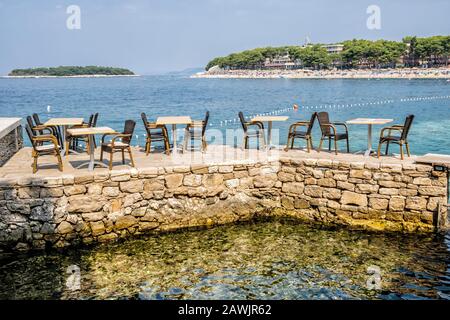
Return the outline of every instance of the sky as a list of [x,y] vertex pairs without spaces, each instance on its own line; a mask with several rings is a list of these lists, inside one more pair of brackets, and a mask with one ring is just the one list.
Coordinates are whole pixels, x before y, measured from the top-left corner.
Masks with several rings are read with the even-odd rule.
[[[302,45],[307,37],[314,43],[331,43],[354,38],[400,40],[407,35],[425,36],[450,34],[450,0],[227,0],[131,0],[127,1],[111,0],[0,0],[0,75],[7,74],[11,69],[45,66],[74,65],[97,65],[129,68],[139,74],[154,74],[200,67],[204,67],[210,59],[247,49],[266,46]],[[371,4],[380,7],[380,29],[371,29],[366,26],[369,15],[366,10]],[[66,11],[71,4],[80,8],[80,29],[67,28],[67,20],[74,21]]]

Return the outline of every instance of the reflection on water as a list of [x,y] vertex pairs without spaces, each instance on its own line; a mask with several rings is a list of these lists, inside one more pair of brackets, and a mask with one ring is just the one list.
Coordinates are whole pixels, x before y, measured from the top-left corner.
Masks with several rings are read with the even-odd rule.
[[[89,248],[67,250],[63,252],[18,256],[5,256],[0,261],[0,299],[40,298],[51,299],[205,299],[414,299],[430,298],[450,299],[450,236],[382,234],[351,231],[340,229],[323,229],[287,220],[272,220],[224,226],[206,230],[169,233]],[[67,288],[67,267],[77,265],[81,270],[81,290],[72,291]],[[366,270],[373,265],[381,269],[381,290],[369,290],[366,283],[370,276]]]

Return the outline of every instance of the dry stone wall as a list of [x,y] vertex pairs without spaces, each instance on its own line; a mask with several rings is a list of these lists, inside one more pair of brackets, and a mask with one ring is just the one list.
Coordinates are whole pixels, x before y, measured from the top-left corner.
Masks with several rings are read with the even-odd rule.
[[7,178],[0,179],[0,248],[21,250],[68,246],[81,243],[104,242],[149,232],[167,231],[180,228],[216,225],[251,219],[256,216],[289,216],[320,223],[345,225],[356,228],[410,232],[427,232],[435,230],[437,223],[443,229],[447,220],[445,207],[438,213],[438,203],[447,203],[447,176],[445,172],[436,172],[431,165],[363,163],[308,159],[286,159],[272,162],[244,163],[202,166],[159,167],[124,170],[102,171],[81,175],[65,175],[42,178],[37,177]]

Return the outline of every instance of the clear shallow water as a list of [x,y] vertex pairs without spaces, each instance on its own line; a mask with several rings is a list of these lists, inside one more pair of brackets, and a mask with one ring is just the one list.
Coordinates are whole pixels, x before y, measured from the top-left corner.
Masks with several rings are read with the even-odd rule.
[[[450,299],[450,237],[431,235],[406,235],[369,233],[337,229],[324,229],[286,220],[270,220],[223,226],[205,230],[169,233],[88,248],[67,250],[61,253],[54,253],[4,257],[0,261],[0,299],[42,298],[47,299],[246,299]],[[73,292],[66,288],[67,268],[76,264],[81,270],[81,290]],[[372,265],[381,269],[381,290],[368,290],[366,284],[369,275],[366,269]]]
[[[203,118],[205,110],[211,110],[211,128],[225,129],[219,125],[221,120],[237,118],[237,113],[241,110],[247,114],[263,113],[290,107],[294,104],[313,106],[329,104],[351,104],[389,100],[394,100],[394,103],[328,110],[333,121],[343,121],[358,117],[394,118],[395,123],[403,123],[406,114],[414,113],[416,117],[410,136],[411,149],[414,154],[435,153],[449,153],[450,141],[450,99],[440,99],[421,101],[400,102],[400,99],[411,97],[430,97],[450,95],[450,82],[443,80],[334,80],[266,79],[191,79],[184,75],[166,75],[124,78],[26,79],[0,79],[0,116],[17,116],[24,117],[34,112],[42,114],[42,118],[69,116],[80,116],[86,118],[93,112],[100,112],[99,124],[111,126],[118,130],[122,130],[124,120],[129,118],[138,121],[136,132],[139,138],[134,142],[142,145],[144,132],[140,117],[140,112],[146,112],[149,117],[155,118],[162,115],[190,115],[194,118]],[[286,123],[274,123],[274,128],[280,128],[280,142],[285,143],[287,130],[292,121],[310,119],[311,109],[307,110],[290,111],[285,114],[291,117]],[[350,142],[352,151],[364,149],[367,143],[367,128],[363,126],[350,126]],[[374,127],[374,144],[379,134],[379,127]],[[318,129],[316,125],[314,145],[318,145]],[[52,106],[52,112],[47,113],[47,105]],[[238,128],[234,121],[228,128]]]

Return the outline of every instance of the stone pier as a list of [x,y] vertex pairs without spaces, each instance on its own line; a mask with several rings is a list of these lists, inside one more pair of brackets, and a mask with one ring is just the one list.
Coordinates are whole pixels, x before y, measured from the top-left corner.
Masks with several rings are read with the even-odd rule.
[[[411,160],[400,161],[394,158],[365,158],[360,155],[334,155],[326,152],[309,154],[299,150],[280,152],[275,156],[249,158],[244,151],[232,160],[221,161],[205,160],[187,164],[169,161],[170,157],[163,155],[140,155],[141,151],[137,150],[137,168],[118,167],[114,170],[96,169],[92,172],[85,170],[67,170],[63,173],[42,168],[37,175],[0,172],[0,246],[5,249],[41,249],[47,247],[65,247],[82,243],[104,242],[151,232],[165,231],[188,227],[209,226],[249,220],[257,216],[288,216],[315,223],[347,226],[353,228],[383,231],[412,232],[430,232],[447,228],[447,209],[437,204],[447,204],[447,171],[436,171],[432,165],[415,163]],[[208,152],[213,153],[218,151],[211,147]]]
[[21,123],[21,118],[0,118],[0,167],[4,164],[16,153],[22,148],[23,144],[23,139]]

